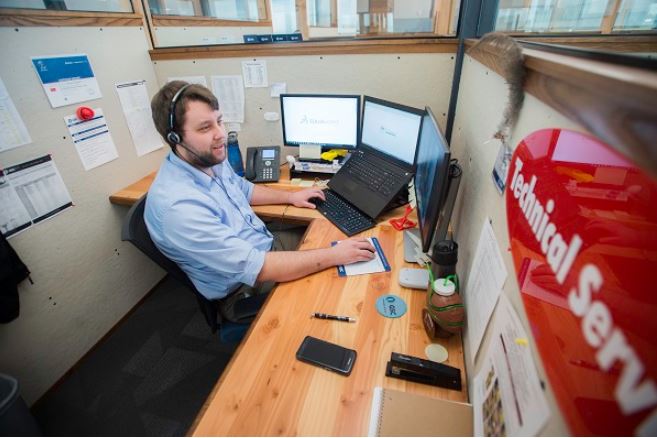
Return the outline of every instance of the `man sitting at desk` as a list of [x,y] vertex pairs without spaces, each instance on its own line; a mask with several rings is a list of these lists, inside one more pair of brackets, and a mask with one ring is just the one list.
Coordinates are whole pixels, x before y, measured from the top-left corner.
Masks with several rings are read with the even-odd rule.
[[221,299],[243,287],[259,287],[262,283],[290,281],[333,266],[368,260],[374,258],[374,249],[366,239],[349,239],[329,248],[301,251],[271,251],[284,249],[274,243],[274,236],[254,212],[250,205],[289,204],[299,207],[316,208],[309,200],[315,197],[324,198],[323,191],[314,188],[293,192],[277,190],[260,185],[255,185],[236,175],[226,160],[226,141],[227,137],[217,99],[207,87],[174,80],[161,88],[151,102],[154,123],[158,131],[172,148],[162,165],[148,193],[144,215],[146,224],[153,241],[163,254],[177,263],[192,281],[200,293],[210,299]]

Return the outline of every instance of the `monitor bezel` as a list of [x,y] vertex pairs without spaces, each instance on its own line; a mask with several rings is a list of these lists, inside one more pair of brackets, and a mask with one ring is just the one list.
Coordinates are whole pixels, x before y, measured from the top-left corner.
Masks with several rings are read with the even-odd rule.
[[356,150],[360,142],[361,122],[361,95],[343,94],[326,94],[304,93],[282,93],[279,98],[281,110],[281,123],[283,135],[283,145],[291,147],[299,147],[300,144],[306,144],[303,142],[288,142],[285,126],[285,120],[283,100],[287,97],[325,98],[347,98],[351,99],[355,98],[357,100],[356,111],[356,124],[357,130],[355,140],[355,145],[331,144],[320,144],[324,148],[342,149],[351,150]]
[[[444,154],[441,168],[436,169],[433,181],[431,183],[431,193],[426,199],[428,210],[429,226],[425,223],[423,227],[422,218],[418,204],[418,185],[415,180],[414,185],[416,201],[417,215],[422,247],[422,252],[427,253],[431,246],[438,224],[441,211],[444,207],[445,198],[448,191],[451,153],[449,144],[445,138],[438,122],[430,108],[425,107],[426,114],[433,122],[437,128],[438,134],[446,147]],[[418,153],[420,144],[418,138]],[[422,131],[419,136],[421,139]]]
[[[422,124],[424,119],[425,111],[417,108],[397,103],[374,97],[365,95],[363,100],[359,143],[359,147],[364,149],[379,156],[390,160],[401,166],[415,170],[417,162],[417,153],[419,145],[420,134],[422,129]],[[420,123],[415,148],[415,152],[412,164],[391,155],[387,154],[372,146],[362,141],[363,126],[365,122],[365,115],[366,105],[367,101],[380,105],[412,113],[420,116]]]

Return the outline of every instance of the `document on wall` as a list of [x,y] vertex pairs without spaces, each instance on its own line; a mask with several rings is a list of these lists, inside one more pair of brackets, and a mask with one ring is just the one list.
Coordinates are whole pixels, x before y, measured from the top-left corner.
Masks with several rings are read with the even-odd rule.
[[55,108],[95,99],[102,97],[99,87],[87,55],[82,54],[41,57],[32,57],[32,62],[52,107]]
[[176,77],[168,77],[167,82],[171,82],[175,80],[178,80],[187,82],[191,84],[198,84],[207,87],[207,82],[205,76],[180,76]]
[[64,118],[65,122],[77,151],[86,172],[119,157],[116,148],[109,131],[103,112],[101,108],[94,108],[94,118],[87,120],[79,120],[76,115],[69,115]]
[[242,70],[244,81],[244,88],[268,87],[267,66],[265,60],[260,60],[258,61],[242,61]]
[[480,373],[476,375],[473,381],[473,396],[475,436],[537,436],[546,423],[550,415],[549,407],[541,385],[527,340],[525,331],[515,310],[503,293],[497,308],[491,335],[491,342],[484,358]]
[[469,274],[465,283],[465,301],[467,312],[467,320],[468,344],[470,356],[474,361],[486,328],[507,276],[506,268],[489,218],[486,218],[484,222]]
[[70,195],[53,160],[49,154],[32,160],[8,167],[0,171],[0,203],[3,207],[0,211],[0,231],[8,238],[29,227],[53,216],[73,205]]
[[134,81],[115,84],[116,88],[135,148],[139,157],[163,147],[163,141],[154,126],[148,93],[145,80]]
[[1,78],[0,79],[0,152],[12,149],[32,142],[30,135],[8,92]]
[[239,123],[244,123],[244,106],[245,102],[244,93],[244,88],[242,76],[235,75],[229,76],[212,76],[211,80],[213,92],[217,96],[223,116],[223,121],[226,123],[230,122]]

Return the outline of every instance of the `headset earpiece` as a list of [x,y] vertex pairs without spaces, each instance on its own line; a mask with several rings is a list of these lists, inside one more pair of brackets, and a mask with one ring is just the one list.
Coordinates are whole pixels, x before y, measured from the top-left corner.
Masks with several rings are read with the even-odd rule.
[[181,143],[181,139],[179,135],[175,132],[173,131],[171,131],[167,133],[167,139],[171,145],[172,144],[174,146]]

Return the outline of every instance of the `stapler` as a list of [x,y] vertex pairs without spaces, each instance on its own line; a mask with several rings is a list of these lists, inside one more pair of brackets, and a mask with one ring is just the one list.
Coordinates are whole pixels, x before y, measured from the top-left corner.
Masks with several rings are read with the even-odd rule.
[[386,376],[437,386],[460,391],[462,388],[460,369],[432,361],[423,359],[416,357],[392,352],[390,361],[387,363],[386,372]]

